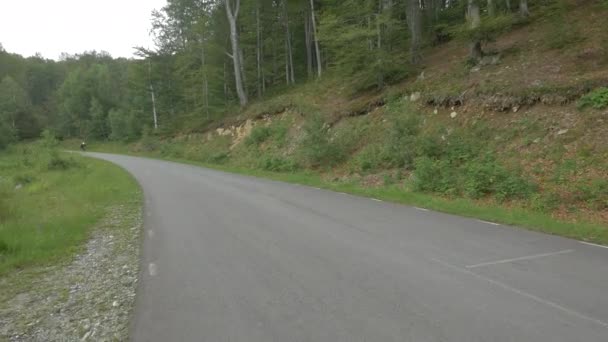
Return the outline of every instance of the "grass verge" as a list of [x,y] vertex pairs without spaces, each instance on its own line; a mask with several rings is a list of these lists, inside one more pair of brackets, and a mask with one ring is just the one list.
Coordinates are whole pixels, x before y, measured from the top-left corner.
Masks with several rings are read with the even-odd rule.
[[94,145],[93,149],[100,152],[107,152],[154,158],[190,164],[228,172],[311,186],[404,204],[422,207],[442,212],[485,220],[524,228],[549,234],[608,245],[608,227],[582,219],[575,221],[563,221],[546,214],[519,207],[507,207],[464,198],[448,198],[412,191],[397,185],[391,185],[375,188],[367,188],[352,182],[336,182],[325,180],[318,174],[311,171],[302,171],[286,173],[282,173],[225,165],[219,165],[184,159],[163,156],[157,152],[143,153],[132,153],[126,145],[111,143]]
[[17,270],[23,270],[33,266],[53,264],[68,260],[80,250],[97,222],[106,214],[109,208],[118,205],[138,206],[141,202],[141,192],[136,182],[128,173],[116,166],[106,162],[86,158],[73,154],[61,153],[40,143],[14,146],[0,154],[0,277]]

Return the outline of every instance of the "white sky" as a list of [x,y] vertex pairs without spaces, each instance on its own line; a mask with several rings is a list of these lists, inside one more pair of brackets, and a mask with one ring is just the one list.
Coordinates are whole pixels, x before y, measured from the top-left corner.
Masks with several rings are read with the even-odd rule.
[[0,42],[7,51],[20,54],[27,57],[39,52],[46,58],[57,59],[62,51],[73,54],[91,50],[106,51],[115,57],[133,57],[133,46],[154,47],[149,34],[151,13],[152,9],[160,9],[166,4],[166,0],[0,0]]

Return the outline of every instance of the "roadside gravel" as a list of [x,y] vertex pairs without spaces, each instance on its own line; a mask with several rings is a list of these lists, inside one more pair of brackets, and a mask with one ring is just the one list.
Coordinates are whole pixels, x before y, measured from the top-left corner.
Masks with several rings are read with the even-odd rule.
[[138,203],[110,208],[106,216],[93,231],[91,238],[82,252],[69,262],[59,265],[36,268],[14,273],[0,280],[0,289],[11,289],[11,294],[0,305],[0,340],[13,341],[122,341],[128,338],[129,323],[133,308],[139,272],[139,256],[142,221],[141,209]]

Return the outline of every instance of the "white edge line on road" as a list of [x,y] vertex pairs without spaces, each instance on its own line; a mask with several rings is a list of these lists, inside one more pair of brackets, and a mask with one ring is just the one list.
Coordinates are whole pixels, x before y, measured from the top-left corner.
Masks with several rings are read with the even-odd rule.
[[485,266],[509,263],[517,261],[530,260],[546,257],[569,253],[573,252],[575,250],[570,249],[568,250],[564,250],[555,252],[539,254],[515,258],[499,260],[498,261],[488,262],[464,266],[468,269],[470,269]]
[[343,192],[337,192],[340,194],[345,195],[349,195],[347,193]]
[[586,245],[598,247],[608,249],[608,246],[601,245],[587,242],[582,241],[578,241],[581,243]]
[[371,198],[371,200],[378,202],[384,202],[382,200],[374,198]]
[[498,226],[501,224],[497,223],[488,221],[480,220],[476,220],[479,222],[488,224],[496,226]]
[[157,274],[157,267],[155,263],[150,263],[148,267],[149,275],[152,276],[156,276]]
[[413,208],[420,211],[424,211],[426,212],[430,211],[429,209],[417,207],[415,207]]
[[541,298],[521,290],[517,289],[499,281],[489,278],[464,268],[450,264],[438,259],[430,259],[446,267],[462,273],[467,274],[490,283],[501,288],[532,300],[544,305],[548,306],[583,320],[590,321],[608,329],[608,323],[592,317],[583,314],[550,301]]

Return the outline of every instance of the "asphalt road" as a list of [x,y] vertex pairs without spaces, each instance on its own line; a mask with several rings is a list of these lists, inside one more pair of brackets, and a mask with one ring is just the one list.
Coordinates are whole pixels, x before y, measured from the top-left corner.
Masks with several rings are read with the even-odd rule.
[[608,249],[575,241],[470,219],[307,187],[229,174],[187,165],[133,157],[92,153],[88,154],[114,162],[132,173],[143,187],[145,195],[145,234],[142,261],[142,274],[131,335],[134,341],[284,342],[315,341],[331,342],[436,341],[464,342],[486,341],[608,341]]

